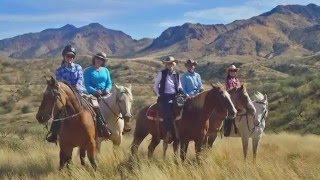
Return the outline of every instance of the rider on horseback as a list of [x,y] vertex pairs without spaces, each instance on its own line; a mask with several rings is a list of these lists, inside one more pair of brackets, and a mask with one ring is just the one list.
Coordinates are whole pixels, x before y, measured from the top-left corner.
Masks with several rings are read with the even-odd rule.
[[181,81],[182,86],[184,91],[188,97],[192,97],[195,96],[203,91],[204,89],[202,85],[201,76],[197,73],[195,71],[195,67],[197,66],[197,62],[191,59],[188,59],[185,64],[186,69],[187,67],[187,72],[182,76]]
[[173,58],[175,57],[169,56],[167,58],[162,61],[165,65],[165,69],[159,72],[157,75],[154,86],[154,90],[158,97],[158,98],[157,102],[160,103],[161,110],[164,116],[164,123],[165,129],[166,131],[164,140],[165,142],[169,142],[171,138],[171,132],[175,133],[176,139],[179,135],[175,131],[173,123],[174,99],[178,92],[179,93],[184,93],[181,84],[179,77],[179,73],[174,70],[175,65],[179,62],[175,59]]
[[[79,94],[82,94],[87,91],[85,89],[83,86],[83,74],[82,67],[78,64],[74,63],[74,59],[76,55],[76,51],[75,48],[70,45],[67,45],[63,50],[62,54],[63,60],[60,67],[56,70],[56,79],[60,81],[64,81],[66,82],[74,88],[76,89]],[[53,121],[51,126],[50,131],[46,139],[49,142],[56,143],[59,130],[61,126],[61,121]]]
[[112,87],[112,83],[109,71],[105,66],[106,60],[107,62],[106,54],[103,52],[99,52],[93,56],[92,62],[91,66],[85,69],[84,74],[84,80],[85,86],[88,92],[89,93],[94,96],[90,98],[97,116],[96,118],[98,127],[100,131],[99,132],[102,137],[109,138],[111,135],[111,130],[107,127],[106,122],[102,114],[101,113],[97,99],[98,98],[99,100],[102,96],[106,96],[110,95],[110,91]]

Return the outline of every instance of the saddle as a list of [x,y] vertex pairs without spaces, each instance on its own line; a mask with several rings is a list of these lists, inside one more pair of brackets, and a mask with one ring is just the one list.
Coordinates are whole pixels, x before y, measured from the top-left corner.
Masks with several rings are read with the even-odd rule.
[[[163,121],[163,115],[161,110],[160,112],[160,105],[157,103],[151,105],[150,106],[147,111],[146,113],[146,117],[150,120],[156,120]],[[180,113],[173,115],[175,116],[174,120],[180,120],[182,118],[182,114],[183,110],[181,110]]]

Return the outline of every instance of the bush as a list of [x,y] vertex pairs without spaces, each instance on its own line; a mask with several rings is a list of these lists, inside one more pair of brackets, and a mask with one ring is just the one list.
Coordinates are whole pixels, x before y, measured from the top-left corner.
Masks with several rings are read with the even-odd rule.
[[29,105],[24,105],[21,110],[21,112],[24,114],[32,112],[31,111],[31,109]]
[[33,92],[28,88],[29,87],[23,86],[21,89],[17,90],[17,92],[20,96],[25,97],[31,96],[29,95]]

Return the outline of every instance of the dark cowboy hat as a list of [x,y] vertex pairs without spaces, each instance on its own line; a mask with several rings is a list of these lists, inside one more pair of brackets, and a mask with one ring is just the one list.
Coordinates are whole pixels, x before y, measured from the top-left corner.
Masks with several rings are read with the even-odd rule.
[[96,58],[96,57],[105,61],[108,60],[105,53],[104,52],[100,52],[96,54],[92,57],[95,58]]
[[161,61],[165,64],[168,63],[173,63],[173,62],[177,64],[178,63],[178,59],[177,61],[173,56],[169,56],[167,57],[163,60]]
[[196,66],[197,64],[197,62],[196,61],[192,59],[188,59],[185,64],[186,67],[188,67],[192,65]]

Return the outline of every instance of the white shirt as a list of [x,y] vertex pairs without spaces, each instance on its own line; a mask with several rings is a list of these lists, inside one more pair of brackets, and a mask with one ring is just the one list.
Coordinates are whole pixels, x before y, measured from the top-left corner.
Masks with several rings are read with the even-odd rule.
[[[173,75],[172,73],[171,75],[167,75],[165,83],[165,86],[164,93],[171,94],[175,94],[176,92],[174,84]],[[162,79],[162,71],[160,71],[157,75],[155,81],[154,88],[153,86],[155,93],[158,95],[156,96],[160,96],[159,92],[161,77]],[[179,79],[178,89],[182,88],[181,82]]]

